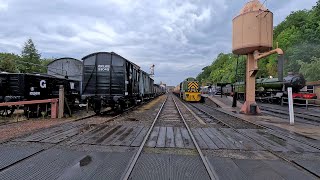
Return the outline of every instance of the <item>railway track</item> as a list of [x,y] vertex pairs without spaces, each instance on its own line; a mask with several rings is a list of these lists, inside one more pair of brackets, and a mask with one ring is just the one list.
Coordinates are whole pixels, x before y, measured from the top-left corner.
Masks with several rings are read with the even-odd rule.
[[[302,112],[295,111],[294,117],[295,115],[295,121],[307,124],[315,125],[316,126],[320,126],[320,115],[310,113]],[[261,105],[259,105],[259,107],[262,111],[264,113],[268,115],[274,116],[276,117],[288,119],[289,118],[289,114],[288,111],[286,111],[279,109],[267,106]]]
[[[55,125],[48,128],[43,128],[27,133],[20,135],[21,136],[11,138],[4,141],[0,141],[0,145],[9,143],[14,144],[26,143],[35,142],[41,142],[45,147],[35,153],[31,154],[31,155],[21,159],[20,160],[5,167],[0,167],[0,172],[1,172],[21,162],[36,156],[43,152],[48,151],[55,148],[60,146],[67,142],[70,144],[68,141],[74,142],[73,138],[80,134],[85,133],[89,134],[89,133],[98,131],[102,130],[101,126],[104,127],[103,124],[107,124],[109,122],[113,121],[127,113],[132,111],[146,104],[151,101],[147,101],[140,105],[132,107],[125,109],[123,113],[119,114],[115,114],[110,111],[107,111],[102,114],[98,115],[91,115],[84,117],[82,117],[70,122],[66,122],[62,124]],[[96,128],[97,124],[87,123],[91,120],[95,120],[95,118],[107,118]]]
[[124,180],[128,180],[134,168],[137,163],[139,158],[142,153],[143,149],[146,145],[147,140],[151,137],[151,133],[153,130],[156,124],[167,125],[179,126],[183,125],[187,130],[187,131],[191,138],[193,145],[194,143],[195,149],[196,149],[207,172],[210,179],[219,179],[216,173],[210,166],[210,164],[207,159],[204,155],[198,143],[182,113],[177,102],[173,96],[174,95],[168,95],[166,99],[161,106],[147,133],[129,165],[122,179]]
[[[252,128],[259,129],[263,130],[266,129],[273,131],[272,129],[264,126],[259,125],[239,119],[239,118],[229,115],[217,110],[212,107],[206,105],[200,104],[193,104],[189,103],[188,105],[199,111],[203,113],[213,120],[223,124],[229,128],[230,128],[236,133],[240,134],[245,137],[253,141],[267,151],[279,158],[304,171],[305,172],[312,174],[315,178],[320,178],[320,176],[301,165],[289,159],[276,151],[273,150],[257,139],[253,137],[248,135],[244,130],[249,128],[252,129]],[[282,134],[283,136],[294,140],[316,149],[320,151],[320,147],[316,146],[312,144],[297,140],[296,138],[292,138],[291,136]],[[278,138],[273,133],[269,135],[274,136],[274,138]],[[281,138],[277,139],[280,140],[284,140]],[[264,132],[267,134],[271,131],[267,132]]]
[[[93,131],[95,130],[94,125],[87,124],[87,121],[91,119],[96,117],[98,115],[92,115],[94,116],[89,116],[82,118],[80,118],[72,122],[67,122],[63,124],[56,125],[49,128],[45,128],[31,132],[31,133],[24,134],[18,137],[8,139],[8,140],[1,142],[0,143],[0,144],[13,143],[17,143],[19,144],[25,142],[39,141],[46,145],[46,147],[33,154],[22,159],[8,166],[1,168],[0,167],[0,172],[13,166],[16,164],[33,157],[39,154],[59,146],[60,145],[78,135],[82,133],[87,132]],[[122,115],[118,114],[109,118],[106,122],[112,121]],[[56,133],[56,135],[52,137],[47,136],[52,133]],[[46,130],[46,132],[42,131]]]
[[278,134],[287,138],[290,139],[301,142],[302,143],[312,147],[320,150],[320,143],[315,139],[298,134],[293,133],[295,135],[290,135],[291,133],[283,132],[283,130],[276,130],[267,126],[259,124],[255,124],[255,123],[243,120],[230,113],[228,114],[219,110],[219,108],[213,108],[210,106],[204,104],[199,107],[201,108],[208,111],[204,111],[208,116],[208,113],[210,117],[212,117],[211,114],[215,114],[215,117],[221,118],[222,117],[226,119],[229,118],[227,119],[231,118],[231,122],[229,119],[229,123],[235,128],[242,129],[233,125],[238,121],[239,122],[245,122],[246,124],[250,124],[257,128],[261,129],[265,129],[276,134]]
[[[313,176],[297,164],[293,168],[294,162],[287,162],[263,148],[268,140],[261,137],[252,140],[239,133],[258,131],[262,133],[268,133],[262,128],[238,119],[233,119],[229,115],[213,111],[216,118],[211,117],[204,106],[199,106],[201,111],[170,94],[121,117],[115,117],[113,122],[101,123],[89,128],[82,120],[55,128],[49,128],[44,131],[10,141],[7,145],[3,145],[4,154],[11,154],[4,151],[9,150],[14,150],[21,153],[29,150],[20,147],[28,146],[34,148],[43,149],[33,154],[24,156],[15,162],[6,163],[6,158],[2,159],[5,165],[0,166],[0,177],[4,179],[12,177],[29,177],[35,170],[39,174],[34,177],[54,177],[62,179],[104,179],[108,177],[112,179],[236,179],[244,179],[252,177],[253,164],[263,167],[263,171],[257,172],[255,178],[262,177],[267,172],[271,172],[270,179],[281,179],[278,169],[292,168],[301,180]],[[53,172],[50,168],[42,167],[52,163],[57,168],[51,176],[49,174]],[[32,170],[25,166],[39,162]],[[270,150],[281,156],[284,148],[279,151]],[[296,177],[287,171],[285,177]],[[272,167],[277,164],[279,168],[272,171]],[[230,173],[226,173],[225,168],[236,168],[230,169]],[[229,127],[230,123],[236,131]],[[271,164],[264,164],[264,160]],[[17,173],[24,169],[24,173]],[[262,145],[257,144],[257,139]],[[253,133],[253,136],[259,135]],[[305,149],[309,147],[300,147]],[[196,106],[199,104],[191,104]]]

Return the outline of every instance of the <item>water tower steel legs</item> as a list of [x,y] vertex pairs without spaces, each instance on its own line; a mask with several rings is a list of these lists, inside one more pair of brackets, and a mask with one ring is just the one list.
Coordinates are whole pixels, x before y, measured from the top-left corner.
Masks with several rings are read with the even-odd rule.
[[[256,61],[253,54],[248,54],[247,57],[246,77],[246,101],[243,105],[240,112],[246,114],[253,114],[251,113],[250,112],[250,105],[256,105],[255,98],[255,76],[258,70],[257,65],[257,59]],[[260,114],[260,110],[258,106],[257,105],[256,112],[256,113]]]

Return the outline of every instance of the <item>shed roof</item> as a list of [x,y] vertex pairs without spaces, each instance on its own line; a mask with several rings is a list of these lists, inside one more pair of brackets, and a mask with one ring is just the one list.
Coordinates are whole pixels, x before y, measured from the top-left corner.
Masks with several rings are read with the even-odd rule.
[[82,62],[81,60],[69,57],[62,57],[64,58],[59,58],[54,60],[47,65],[48,66],[53,63],[57,61],[64,60],[69,59],[67,60],[72,60]]

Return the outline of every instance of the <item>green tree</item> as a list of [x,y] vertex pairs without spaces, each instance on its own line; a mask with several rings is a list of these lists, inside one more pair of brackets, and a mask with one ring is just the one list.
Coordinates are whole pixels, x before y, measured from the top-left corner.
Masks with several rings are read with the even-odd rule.
[[298,61],[301,66],[300,71],[300,73],[302,73],[308,82],[309,81],[316,81],[320,80],[320,58],[314,58],[316,57],[312,58],[310,63],[307,63],[302,61]]
[[[320,68],[318,62],[320,58],[320,0],[317,3],[311,10],[302,10],[293,12],[282,22],[274,28],[274,40],[273,44],[275,49],[277,44],[285,53],[284,76],[288,72],[301,73],[306,76],[306,80],[319,80],[318,76],[320,76],[314,72],[320,72]],[[210,66],[205,67],[201,73],[197,77],[199,81],[206,82],[211,82],[215,83],[220,82],[234,82],[236,79],[235,75],[236,68],[237,56],[230,54],[226,54],[220,53]],[[257,77],[265,77],[272,76],[276,77],[278,75],[277,60],[277,55],[273,55],[258,61],[258,72]],[[240,58],[238,69],[238,74],[242,74],[242,80],[244,80],[244,74],[246,67],[246,57],[242,56],[245,58]],[[241,81],[241,78],[237,79]]]
[[[245,58],[241,57],[238,58],[238,56],[231,54],[226,54],[222,53],[218,55],[218,56],[213,62],[210,66],[203,68],[203,70],[197,77],[198,80],[203,83],[209,83],[207,82],[214,83],[218,83],[222,82],[227,83],[232,83],[236,81],[236,76],[237,60],[240,60],[239,61],[238,70],[238,74],[240,74],[240,76],[244,76],[245,66]],[[243,77],[240,77],[240,79],[243,79]]]
[[16,60],[20,59],[20,57],[19,56],[12,53],[0,53],[0,71],[11,72],[18,72],[18,70],[16,64]]
[[21,55],[21,66],[20,64],[19,69],[21,72],[28,73],[32,73],[41,71],[41,62],[40,58],[41,56],[35,46],[32,40],[30,39],[29,39],[25,42]]
[[282,31],[284,31],[289,28],[294,27],[303,27],[308,18],[310,13],[308,11],[304,10],[300,10],[300,11],[293,12],[288,16],[287,16],[285,20],[278,25],[276,27],[274,30],[274,37],[278,37]]
[[43,58],[45,59],[41,59],[41,66],[39,70],[40,73],[47,73],[47,65],[55,59],[51,58]]

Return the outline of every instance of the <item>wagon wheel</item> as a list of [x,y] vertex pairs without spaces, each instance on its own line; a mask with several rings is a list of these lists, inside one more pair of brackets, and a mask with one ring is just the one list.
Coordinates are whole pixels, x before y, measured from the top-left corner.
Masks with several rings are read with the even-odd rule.
[[0,116],[4,117],[8,117],[12,115],[15,110],[15,107],[13,106],[7,106],[5,107],[0,107]]

